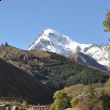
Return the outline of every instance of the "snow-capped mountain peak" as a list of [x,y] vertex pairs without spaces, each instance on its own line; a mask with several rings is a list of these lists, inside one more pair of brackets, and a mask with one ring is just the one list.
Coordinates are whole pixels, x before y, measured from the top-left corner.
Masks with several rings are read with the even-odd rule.
[[109,53],[109,46],[105,45],[88,44],[81,44],[77,42],[72,40],[69,36],[65,35],[62,34],[55,30],[48,28],[41,32],[31,45],[29,46],[28,50],[40,49],[46,51],[52,52],[63,55],[68,57],[75,53],[76,52],[81,52],[90,56],[93,58],[99,63],[103,65],[110,66]]
[[60,34],[60,33],[55,30],[51,29],[47,29],[45,30],[39,34],[38,38],[36,39],[28,49],[29,50],[38,48],[46,51],[49,51],[64,55],[69,56],[72,52],[79,51],[83,51],[84,48],[90,46],[90,45],[85,44],[81,44],[72,40],[71,38],[65,35]]

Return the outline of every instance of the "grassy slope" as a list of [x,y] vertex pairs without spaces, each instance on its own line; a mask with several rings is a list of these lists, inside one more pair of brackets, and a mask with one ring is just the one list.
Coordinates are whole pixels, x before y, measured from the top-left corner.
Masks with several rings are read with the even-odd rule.
[[[67,96],[74,97],[72,96],[77,96],[83,94],[88,87],[90,85],[78,84],[76,85],[75,85],[67,87],[66,87],[62,90],[69,95]],[[98,84],[94,84],[92,85],[97,92],[99,92],[104,89],[104,85],[97,83]]]

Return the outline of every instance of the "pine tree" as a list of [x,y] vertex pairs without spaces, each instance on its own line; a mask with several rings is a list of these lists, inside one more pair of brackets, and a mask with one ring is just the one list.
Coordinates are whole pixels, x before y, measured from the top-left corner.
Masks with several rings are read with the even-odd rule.
[[5,46],[8,46],[8,43],[6,41]]

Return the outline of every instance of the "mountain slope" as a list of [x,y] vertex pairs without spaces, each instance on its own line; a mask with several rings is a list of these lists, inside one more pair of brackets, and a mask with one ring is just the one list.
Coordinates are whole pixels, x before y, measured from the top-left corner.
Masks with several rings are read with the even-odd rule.
[[61,55],[55,54],[55,53],[38,50],[34,50],[26,51],[22,50],[9,46],[1,46],[0,49],[0,58],[1,58],[8,62],[25,71],[30,75],[37,78],[41,83],[53,90],[60,89],[66,86],[67,86],[79,83],[87,84],[91,83],[95,83],[100,82],[98,83],[103,83],[108,79],[109,75],[96,69],[90,68],[81,64],[80,64],[77,62]]
[[[107,68],[98,63],[95,59],[88,55],[81,52],[77,52],[68,57],[72,58],[70,59],[75,59],[75,61],[80,62],[80,63],[88,66],[89,67],[93,67],[97,69],[99,69],[103,71],[107,71]],[[94,65],[95,65],[95,66],[94,67]]]
[[[81,44],[74,41],[69,37],[65,35],[63,35],[56,31],[52,29],[48,29],[44,30],[41,34],[39,34],[37,39],[34,39],[36,40],[32,43],[33,44],[29,46],[28,50],[40,49],[46,51],[48,51],[63,55],[68,57],[69,56],[72,54],[74,54],[77,50],[77,52],[81,52],[88,55],[92,57],[99,63],[102,65],[110,66],[109,52],[108,49],[109,51],[109,46],[107,45],[102,45],[86,44]],[[94,66],[95,68],[95,65]]]
[[1,59],[0,60],[0,96],[3,97],[11,97],[9,96],[13,97],[13,96],[27,100],[29,103],[33,103],[38,104],[38,103],[45,104],[51,102],[52,93],[48,88],[41,84],[40,83],[37,79],[37,78],[30,75],[26,72],[25,72],[14,66],[6,62]]

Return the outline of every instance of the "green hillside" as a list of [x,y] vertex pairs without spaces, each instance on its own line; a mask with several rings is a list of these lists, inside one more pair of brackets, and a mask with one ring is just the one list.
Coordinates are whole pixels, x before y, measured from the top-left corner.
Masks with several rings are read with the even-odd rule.
[[63,87],[81,83],[82,84],[99,83],[103,83],[107,80],[109,76],[108,74],[92,68],[87,68],[89,67],[79,64],[78,62],[72,61],[69,59],[63,56],[52,53],[39,50],[25,51],[27,50],[21,50],[14,47],[8,46],[1,46],[0,49],[0,58],[1,58],[8,62],[25,71],[32,75],[32,76],[36,76],[39,81],[43,84],[44,84],[53,90],[62,89]]

